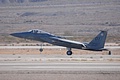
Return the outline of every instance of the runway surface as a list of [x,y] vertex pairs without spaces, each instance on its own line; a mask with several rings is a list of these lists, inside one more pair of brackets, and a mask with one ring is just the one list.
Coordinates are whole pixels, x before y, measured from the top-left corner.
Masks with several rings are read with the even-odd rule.
[[0,80],[94,80],[120,80],[120,63],[80,63],[76,62],[72,63],[68,62],[62,63],[56,62],[58,63],[48,62],[50,63],[45,62],[41,63],[42,62],[34,62],[36,63],[30,62],[18,62],[20,63],[14,62],[0,62]]
[[[0,80],[120,80],[120,55],[100,55],[102,54],[94,55],[81,55],[75,54],[70,56],[59,54],[50,54],[52,55],[44,54],[5,54],[0,54]],[[0,49],[6,49],[28,48],[40,48],[40,46],[0,46]],[[63,48],[65,47],[53,46],[45,46],[42,48]],[[120,47],[118,46],[114,46],[116,47],[108,47],[114,49],[119,49]]]
[[74,55],[70,56],[57,54],[51,55],[40,54],[38,55],[22,55],[18,54],[14,55],[10,54],[1,54],[0,57],[0,80],[120,80],[120,61],[119,63],[120,56],[118,55],[108,56],[110,55]]
[[120,63],[77,63],[79,62],[75,63],[77,62],[72,63],[68,62],[62,63],[55,63],[49,62],[50,63],[43,62],[45,63],[37,62],[26,62],[28,63],[24,62],[17,63],[13,62],[7,62],[3,63],[5,62],[1,63],[0,61],[0,70],[63,70],[67,71],[65,70],[74,71],[120,71]]

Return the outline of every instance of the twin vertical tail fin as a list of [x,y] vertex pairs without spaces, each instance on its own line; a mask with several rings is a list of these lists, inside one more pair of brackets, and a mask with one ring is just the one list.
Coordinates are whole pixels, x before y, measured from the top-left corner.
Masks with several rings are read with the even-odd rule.
[[87,49],[94,50],[101,50],[105,47],[104,46],[106,39],[107,35],[107,31],[102,31],[90,42],[89,43],[87,46]]

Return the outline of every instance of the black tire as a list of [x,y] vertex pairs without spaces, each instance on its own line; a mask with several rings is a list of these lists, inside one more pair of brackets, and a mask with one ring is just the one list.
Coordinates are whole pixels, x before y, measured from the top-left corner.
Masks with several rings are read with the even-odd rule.
[[40,48],[39,51],[42,52],[43,50],[44,49]]
[[72,55],[72,51],[67,51],[67,55]]
[[111,51],[109,51],[108,55],[111,55]]

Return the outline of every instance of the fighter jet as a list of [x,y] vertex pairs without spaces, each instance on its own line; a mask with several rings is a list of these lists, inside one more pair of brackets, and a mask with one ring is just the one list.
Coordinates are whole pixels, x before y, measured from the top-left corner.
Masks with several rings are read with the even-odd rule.
[[[59,36],[57,36],[53,34],[51,34],[47,32],[37,29],[32,29],[34,30],[30,30],[26,32],[22,32],[14,33],[10,34],[10,35],[21,38],[29,39],[43,42],[46,42],[54,45],[66,47],[67,49],[67,50],[66,54],[68,55],[72,55],[72,48],[85,50],[98,51],[102,51],[107,49],[104,49],[104,46],[107,35],[107,31],[101,31],[94,39],[87,43],[83,43],[75,41],[69,40]],[[40,49],[40,51],[43,51],[43,49]]]

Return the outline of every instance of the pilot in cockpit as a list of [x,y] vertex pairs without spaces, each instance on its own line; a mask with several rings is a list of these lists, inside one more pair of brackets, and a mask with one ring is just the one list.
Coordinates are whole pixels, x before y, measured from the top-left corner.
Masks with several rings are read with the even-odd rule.
[[39,30],[29,30],[29,32],[34,33],[41,33],[41,31]]
[[41,30],[35,29],[31,30],[29,30],[29,32],[34,33],[45,33],[50,34],[46,32]]

